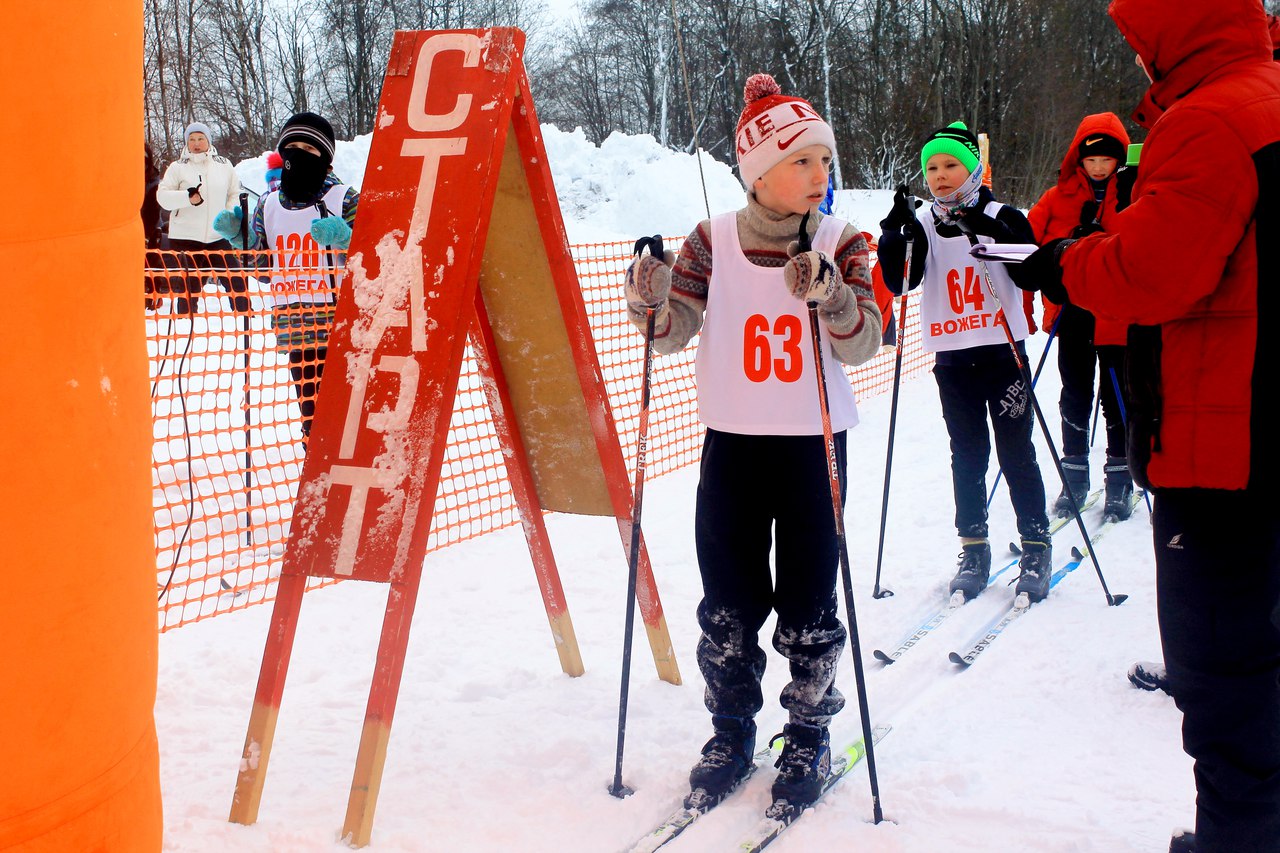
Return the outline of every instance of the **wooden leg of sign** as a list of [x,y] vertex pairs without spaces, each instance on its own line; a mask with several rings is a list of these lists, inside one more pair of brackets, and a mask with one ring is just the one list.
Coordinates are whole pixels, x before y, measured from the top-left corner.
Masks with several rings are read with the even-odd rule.
[[284,573],[279,579],[269,632],[265,645],[262,663],[229,817],[230,822],[250,825],[256,822],[283,689],[286,677],[302,599],[306,584],[306,576]]
[[342,835],[343,839],[352,846],[363,847],[369,844],[391,728],[399,690],[407,644],[421,576],[421,566],[414,571],[406,571],[405,580],[391,583],[380,641]]
[[[659,679],[678,686],[682,681],[669,633],[659,598],[646,545],[642,533],[640,538],[636,598],[645,627]],[[631,518],[619,518],[618,523],[625,552],[629,560]]]
[[481,293],[477,288],[474,322],[471,341],[515,500],[528,545],[540,591],[563,672],[572,677],[583,675],[584,668],[569,611],[543,519],[543,514],[523,440],[511,409],[511,401],[502,367],[495,355],[497,351]]

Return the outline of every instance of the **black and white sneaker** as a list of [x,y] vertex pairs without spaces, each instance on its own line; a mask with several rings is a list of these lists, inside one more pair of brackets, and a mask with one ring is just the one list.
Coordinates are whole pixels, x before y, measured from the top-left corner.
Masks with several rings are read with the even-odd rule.
[[1147,661],[1140,661],[1133,664],[1128,671],[1128,678],[1134,686],[1143,690],[1170,692],[1167,671],[1163,663]]

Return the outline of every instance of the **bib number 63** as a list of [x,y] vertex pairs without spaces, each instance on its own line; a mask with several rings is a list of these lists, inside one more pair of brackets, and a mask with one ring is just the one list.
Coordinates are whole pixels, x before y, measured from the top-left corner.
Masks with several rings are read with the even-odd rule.
[[769,319],[759,313],[747,318],[744,329],[743,365],[746,377],[753,382],[765,382],[772,376],[783,382],[794,382],[801,378],[803,368],[802,347],[803,328],[800,316],[784,314],[776,318],[771,325]]

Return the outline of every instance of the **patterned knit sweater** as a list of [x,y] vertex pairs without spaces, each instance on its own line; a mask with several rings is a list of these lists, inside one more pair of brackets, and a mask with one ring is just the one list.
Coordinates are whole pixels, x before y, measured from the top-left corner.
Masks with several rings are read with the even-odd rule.
[[[847,224],[839,240],[835,262],[846,284],[831,306],[818,308],[820,317],[829,330],[834,358],[843,363],[857,366],[877,354],[881,341],[881,315],[873,296],[867,244],[861,232]],[[655,352],[666,355],[683,349],[702,327],[712,269],[711,220],[703,220],[684,242],[673,268],[671,296],[666,309],[656,318]],[[747,206],[737,212],[737,227],[740,244],[748,260],[755,266],[780,269],[788,261],[787,246],[797,238],[801,215],[780,214],[762,206],[749,194]],[[629,310],[630,321],[643,331],[645,324],[644,314]],[[809,221],[811,237],[824,217],[817,211]]]

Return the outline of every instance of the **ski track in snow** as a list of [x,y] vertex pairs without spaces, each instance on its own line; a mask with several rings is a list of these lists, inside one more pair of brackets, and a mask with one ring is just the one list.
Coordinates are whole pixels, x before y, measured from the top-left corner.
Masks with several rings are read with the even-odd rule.
[[[1194,821],[1192,762],[1180,751],[1180,716],[1167,696],[1132,689],[1124,674],[1132,660],[1159,658],[1152,550],[1146,505],[1099,543],[1099,557],[1111,591],[1131,596],[1124,606],[1109,608],[1088,560],[963,672],[945,660],[987,618],[1008,605],[1013,592],[1000,581],[889,668],[872,660],[870,649],[891,647],[943,590],[957,554],[946,437],[933,379],[925,374],[902,385],[882,583],[897,594],[871,600],[890,400],[888,393],[860,402],[862,422],[850,435],[847,522],[858,618],[873,721],[894,726],[876,750],[885,824],[872,826],[865,762],[770,848],[786,851],[1024,851],[1070,853],[1164,850],[1172,829]],[[710,730],[694,655],[699,584],[693,537],[695,465],[646,483],[644,528],[684,685],[658,681],[642,626],[635,631],[624,774],[635,795],[619,801],[607,793],[614,765],[627,562],[613,520],[552,514],[546,520],[587,673],[576,680],[561,674],[523,535],[512,527],[428,555],[377,806],[371,851],[539,851],[569,853],[625,850],[670,811],[685,794],[687,773]],[[350,849],[339,840],[387,595],[387,586],[350,581],[306,594],[257,821],[251,828],[229,824],[227,818],[272,606],[250,607],[161,634],[157,716],[165,810],[165,850],[187,853],[296,853]],[[773,769],[765,766],[736,795],[666,848],[674,852],[730,850],[767,807]],[[780,731],[786,718],[776,699],[786,681],[786,663],[768,645],[772,619],[761,632],[769,659],[759,737]],[[848,648],[836,679],[849,704],[833,723],[833,747],[861,736]],[[890,196],[887,192],[847,194],[845,214],[873,233]],[[999,553],[1016,531],[1004,486],[992,506],[991,539]],[[1050,364],[1036,391],[1057,440],[1057,373]],[[696,166],[689,158],[664,168],[673,181],[697,187]],[[1050,499],[1060,490],[1038,429],[1037,450]],[[1055,540],[1055,566],[1066,562],[1079,533],[1068,528]],[[1101,445],[1092,450],[1094,486],[1101,485]],[[564,166],[590,177],[587,153]],[[690,227],[702,217],[700,192],[687,217]],[[1029,344],[1034,364],[1046,339],[1039,334]]]

